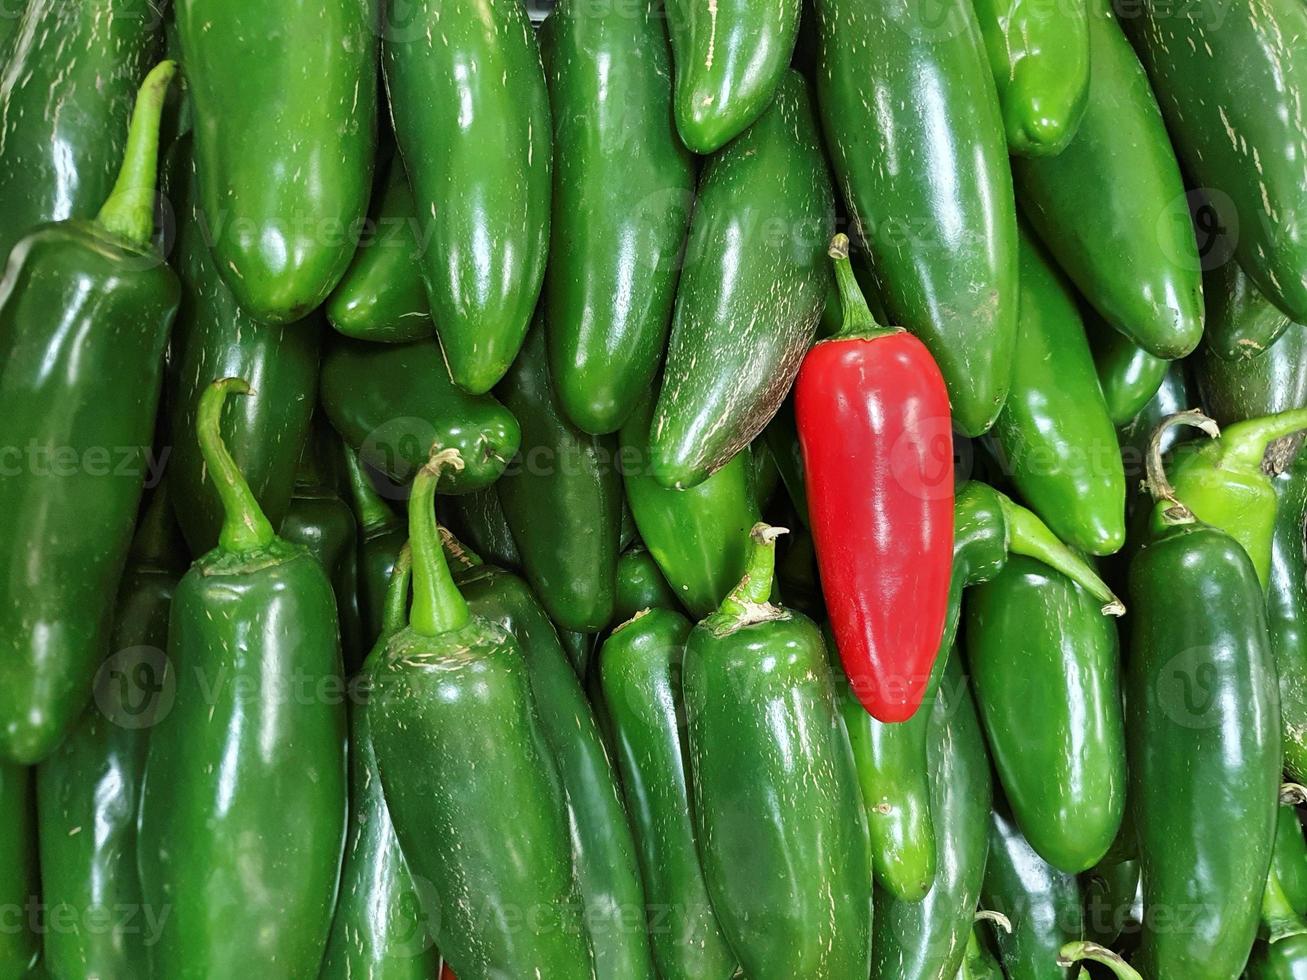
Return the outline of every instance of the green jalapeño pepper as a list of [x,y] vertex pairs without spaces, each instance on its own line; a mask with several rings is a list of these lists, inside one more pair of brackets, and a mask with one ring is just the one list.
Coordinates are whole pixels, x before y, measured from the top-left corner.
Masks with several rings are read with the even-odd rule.
[[205,227],[216,265],[242,307],[259,320],[276,323],[300,320],[326,298],[349,265],[367,208],[376,143],[377,85],[376,0],[285,0],[274,10],[259,11],[240,0],[178,0],[175,15],[194,119],[196,163]]
[[1292,409],[1307,407],[1307,327],[1293,322],[1269,349],[1251,360],[1228,361],[1204,346],[1193,360],[1195,380],[1205,411],[1221,425],[1275,414]]
[[1304,980],[1307,976],[1307,934],[1298,933],[1274,943],[1257,943],[1250,957],[1243,975],[1248,980]]
[[1291,319],[1266,298],[1236,262],[1231,259],[1211,270],[1204,276],[1204,292],[1207,300],[1204,335],[1207,349],[1226,360],[1247,360],[1258,358],[1274,344],[1290,325]]
[[223,379],[209,386],[197,413],[200,446],[227,513],[217,547],[194,563],[177,588],[170,615],[166,684],[176,699],[152,730],[141,797],[137,860],[146,904],[170,912],[150,952],[153,975],[180,978],[255,975],[311,976],[318,968],[328,937],[346,827],[346,723],[335,602],[327,575],[307,550],[277,537],[222,443],[218,424],[228,392],[249,389],[242,379]]
[[552,147],[550,110],[540,54],[521,0],[419,0],[411,5],[388,1],[383,52],[385,76],[397,144],[412,188],[419,221],[420,259],[432,313],[450,375],[458,386],[476,395],[489,391],[509,369],[527,332],[541,287],[549,241]]
[[[1285,770],[1297,781],[1307,780],[1307,545],[1304,541],[1304,526],[1307,521],[1307,453],[1299,451],[1296,458],[1274,478],[1273,485],[1278,504],[1269,567],[1267,614],[1270,639],[1279,683]],[[1303,871],[1307,875],[1307,860]]]
[[566,804],[574,865],[599,980],[654,980],[655,974],[645,920],[646,904],[634,843],[614,771],[596,719],[578,677],[545,610],[522,578],[480,563],[462,547],[447,541],[447,548],[464,567],[454,576],[472,614],[505,629],[515,639],[525,658],[536,714],[560,779]]
[[434,330],[419,261],[418,220],[402,163],[396,156],[390,163],[376,195],[379,199],[371,219],[371,235],[361,239],[351,264],[325,304],[325,313],[332,326],[345,336],[380,342],[407,342],[431,337]]
[[94,699],[76,729],[37,769],[42,894],[48,923],[61,923],[44,935],[44,966],[55,978],[148,977],[148,950],[170,911],[144,902],[137,867],[137,814],[150,730],[163,703],[158,683],[164,667],[170,606],[185,562],[179,550],[169,502],[163,486],[155,493],[140,522],[119,591],[108,660],[98,674]]
[[1253,943],[1274,840],[1281,767],[1280,725],[1274,661],[1268,640],[1264,596],[1248,553],[1228,534],[1198,521],[1185,498],[1168,484],[1162,465],[1159,443],[1169,427],[1199,419],[1184,413],[1165,421],[1155,434],[1148,461],[1149,487],[1156,501],[1150,537],[1131,562],[1129,577],[1133,614],[1126,688],[1130,804],[1139,840],[1145,917],[1139,965],[1147,977],[1203,980],[1238,976]]
[[23,978],[39,959],[41,946],[37,933],[40,897],[37,873],[37,839],[32,790],[32,773],[28,767],[0,761],[0,856],[0,899],[3,903],[5,922],[0,934],[0,973],[7,977]]
[[547,72],[553,111],[555,154],[551,247],[545,286],[550,366],[566,416],[584,431],[601,434],[616,431],[654,380],[669,331],[682,249],[694,193],[694,164],[677,136],[671,115],[671,60],[661,10],[655,0],[563,0],[551,15],[552,49]]
[[608,624],[614,606],[622,503],[622,484],[616,461],[617,438],[593,436],[578,429],[564,414],[546,355],[545,324],[538,322],[526,339],[520,355],[495,391],[522,428],[521,450],[496,485],[501,506],[522,561],[522,570],[551,617],[563,630],[595,632]]
[[772,105],[758,121],[707,164],[701,177],[679,285],[665,368],[650,433],[651,473],[665,488],[693,488],[722,467],[759,434],[781,405],[812,342],[825,300],[829,271],[825,255],[833,218],[833,200],[807,87],[800,75],[787,71]]
[[1119,427],[1127,425],[1157,393],[1172,362],[1152,355],[1106,322],[1091,309],[1086,307],[1082,311],[1086,333],[1092,353],[1102,395],[1113,424]]
[[1125,748],[1118,670],[1119,649],[1115,622],[1101,612],[1100,603],[1063,575],[1027,558],[1016,557],[991,581],[970,591],[965,634],[971,681],[997,772],[1016,822],[1032,849],[1057,869],[1073,875],[1086,870],[1102,859],[1118,833],[1125,807]]
[[448,525],[461,540],[468,543],[475,551],[496,566],[510,570],[519,570],[523,564],[502,509],[496,487],[492,485],[485,489],[445,498],[439,502],[448,519]]
[[821,633],[810,619],[768,602],[772,584],[776,529],[760,523],[751,531],[752,547],[745,575],[716,611],[693,629],[685,652],[683,686],[693,790],[693,810],[708,891],[721,928],[748,977],[759,979],[804,977],[813,980],[849,980],[869,976],[872,914],[869,838],[854,763],[840,718]]
[[232,376],[251,378],[256,388],[248,397],[229,401],[222,420],[222,436],[270,522],[279,527],[289,507],[299,455],[308,437],[317,392],[322,326],[316,315],[294,324],[278,325],[256,321],[242,309],[219,274],[206,241],[190,149],[192,138],[187,134],[170,151],[169,176],[176,187],[172,199],[180,216],[175,261],[184,288],[172,342],[167,394],[172,452],[169,462],[169,484],[175,512],[193,556],[206,553],[216,544],[223,521],[222,502],[209,480],[195,435],[196,409],[210,382]]
[[15,244],[35,226],[44,222],[91,219],[113,188],[116,170],[122,160],[128,123],[140,78],[160,54],[160,32],[164,5],[155,0],[23,0],[21,16],[11,3],[3,15],[14,35],[0,55],[0,212],[5,218],[0,233],[0,263]]
[[179,281],[152,246],[158,130],[164,96],[176,67],[164,61],[149,74],[140,92],[117,185],[94,221],[74,220],[37,227],[13,248],[0,290],[0,460],[0,509],[7,525],[0,551],[0,577],[5,584],[0,602],[0,759],[31,764],[49,755],[77,721],[90,697],[96,666],[105,655],[116,590],[126,560],[143,486],[153,465],[151,446],[162,379],[163,353],[180,294]]
[[355,520],[358,530],[357,565],[358,571],[357,581],[359,613],[365,641],[370,647],[383,632],[384,613],[388,606],[389,585],[394,575],[397,558],[407,539],[407,525],[392,509],[375,487],[357,456],[350,448],[344,447],[343,455]]
[[635,617],[637,613],[655,608],[674,610],[679,608],[677,597],[667,582],[653,557],[642,544],[637,543],[626,551],[619,559],[617,570],[616,598],[613,617],[613,628]]
[[1285,900],[1295,916],[1307,916],[1307,845],[1297,808],[1304,800],[1304,786],[1290,783],[1282,785],[1277,816],[1276,833],[1270,874],[1276,878]]
[[[372,741],[369,706],[365,698],[353,705],[350,722],[350,787],[351,809],[339,893],[331,932],[319,977],[323,980],[349,980],[358,976],[375,980],[430,980],[437,975],[440,958],[429,932],[429,920],[436,912],[428,885],[415,882],[401,851],[383,794]],[[384,600],[380,633],[373,656],[381,656],[390,637],[402,629],[407,614],[410,580],[410,556],[405,547],[396,557]]]
[[1017,489],[1059,537],[1073,546],[1098,555],[1116,552],[1125,540],[1125,483],[1119,447],[1071,289],[1049,262],[1045,253],[1023,229],[1020,251],[1021,297],[1016,351],[1010,394],[992,432],[999,454]]
[[370,658],[367,674],[372,738],[386,800],[402,851],[416,880],[429,882],[440,913],[436,943],[460,980],[496,980],[501,977],[559,977],[594,980],[596,973],[573,869],[564,792],[535,700],[524,650],[510,632],[472,611],[451,577],[442,553],[432,500],[443,469],[462,465],[456,449],[437,450],[415,479],[409,501],[414,593],[409,623]]
[[696,841],[686,766],[685,716],[680,687],[685,646],[692,626],[680,613],[668,608],[646,609],[614,629],[602,648],[599,664],[603,699],[613,730],[613,744],[638,851],[649,905],[648,924],[656,965],[663,980],[727,980],[736,973],[736,960],[723,936],[709,898]]
[[432,341],[383,345],[334,336],[329,339],[322,364],[320,402],[328,418],[347,444],[359,452],[361,460],[393,479],[407,483],[424,463],[432,443],[459,450],[465,468],[448,477],[445,492],[459,493],[482,489],[497,480],[519,447],[521,432],[517,419],[490,395],[470,395],[452,384],[438,345]]

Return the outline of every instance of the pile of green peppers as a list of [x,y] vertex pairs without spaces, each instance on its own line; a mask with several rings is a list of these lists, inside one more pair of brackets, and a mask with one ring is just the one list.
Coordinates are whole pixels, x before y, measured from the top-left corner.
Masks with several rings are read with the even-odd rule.
[[[869,980],[1301,980],[1307,976],[1307,62],[1307,9],[1300,0],[1229,0],[1181,8],[1154,0],[945,0],[931,6],[879,0],[282,0],[9,0],[0,14],[0,980]],[[839,571],[820,565],[821,468],[803,466],[813,435],[792,388],[814,344],[867,342],[905,330],[935,363],[948,394],[948,420],[903,397],[902,430],[952,432],[952,547],[944,623],[921,705],[901,723],[868,714],[825,612]],[[902,485],[921,447],[863,447],[831,431],[827,444],[848,446],[848,487]],[[924,532],[881,515],[881,551],[925,559]]]

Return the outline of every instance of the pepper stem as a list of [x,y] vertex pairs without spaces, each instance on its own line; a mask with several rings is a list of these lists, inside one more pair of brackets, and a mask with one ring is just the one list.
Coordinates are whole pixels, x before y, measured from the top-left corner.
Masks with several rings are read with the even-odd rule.
[[1260,469],[1269,445],[1276,440],[1294,434],[1307,428],[1307,409],[1295,409],[1271,416],[1243,421],[1227,427],[1221,437],[1220,461],[1223,466],[1231,465],[1247,469]]
[[1095,943],[1086,941],[1075,941],[1064,945],[1060,948],[1057,964],[1064,968],[1068,968],[1078,962],[1089,960],[1107,966],[1119,980],[1142,980],[1141,974],[1129,965],[1120,955],[1105,947]]
[[160,121],[165,96],[177,69],[175,61],[165,60],[151,69],[138,93],[129,127],[123,162],[113,189],[96,217],[96,222],[109,231],[139,246],[147,246],[152,238],[154,227],[154,213]]
[[1036,515],[995,489],[1006,526],[1008,549],[1010,553],[1035,559],[1063,574],[1103,603],[1102,614],[1121,617],[1126,611],[1124,605],[1099,576],[1090,564],[1060,540]]
[[1279,801],[1282,806],[1296,806],[1307,804],[1307,787],[1297,783],[1288,782],[1281,785]]
[[349,484],[360,528],[363,532],[369,532],[378,528],[399,526],[399,522],[394,513],[378,493],[369,479],[357,454],[352,448],[344,446],[343,453]]
[[787,528],[773,527],[763,522],[754,525],[750,533],[751,547],[743,577],[721,603],[720,612],[730,615],[738,615],[746,612],[749,607],[767,604],[772,590],[775,561],[775,542],[778,537],[789,532]]
[[1199,428],[1211,438],[1218,438],[1221,434],[1217,423],[1200,411],[1192,409],[1171,415],[1161,421],[1151,437],[1146,457],[1146,487],[1155,502],[1165,500],[1171,505],[1163,513],[1163,519],[1171,525],[1193,523],[1196,519],[1188,507],[1177,499],[1174,488],[1167,479],[1162,456],[1162,443],[1166,435],[1171,429],[1182,425]]
[[435,450],[434,446],[428,463],[421,469],[413,481],[409,503],[409,523],[412,560],[413,602],[409,621],[412,629],[421,635],[436,636],[464,627],[471,619],[468,606],[454,584],[441,547],[434,510],[435,491],[442,472],[447,466],[459,472],[465,466],[457,449]]
[[200,451],[223,506],[224,520],[219,537],[219,549],[239,554],[257,551],[267,547],[275,540],[275,532],[223,441],[220,426],[223,407],[229,391],[244,395],[252,393],[245,379],[231,377],[214,381],[204,392],[198,405],[196,429]]
[[900,332],[897,328],[887,328],[878,324],[870,310],[862,290],[853,271],[849,257],[850,242],[847,235],[838,232],[832,239],[828,249],[828,256],[832,259],[843,310],[843,318],[841,326],[831,339],[869,338]]
[[385,640],[403,628],[408,610],[409,592],[411,580],[412,554],[410,546],[406,543],[398,554],[390,576],[384,599],[382,617],[381,640]]
[[973,921],[975,922],[988,921],[993,923],[1009,935],[1013,932],[1013,927],[1010,919],[1002,913],[993,910],[981,909],[975,913]]

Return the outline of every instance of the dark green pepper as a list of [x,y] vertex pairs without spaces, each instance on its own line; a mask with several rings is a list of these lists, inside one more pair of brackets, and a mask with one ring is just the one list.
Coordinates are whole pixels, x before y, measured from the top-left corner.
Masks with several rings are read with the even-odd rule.
[[37,933],[40,902],[37,868],[37,839],[32,787],[32,773],[29,767],[0,762],[0,862],[0,884],[3,888],[4,927],[0,931],[0,972],[7,977],[23,977],[36,964],[42,948]]
[[1140,865],[1137,857],[1122,859],[1110,855],[1080,877],[1083,899],[1086,937],[1104,946],[1115,944],[1126,928],[1138,892],[1140,877]]
[[716,611],[694,628],[687,643],[682,680],[693,791],[693,810],[706,885],[719,923],[747,976],[758,979],[801,977],[817,980],[866,977],[870,968],[872,918],[869,839],[855,768],[836,702],[826,653],[819,629],[803,615],[769,604],[777,530],[761,523],[752,530],[752,547],[745,575]]
[[76,729],[37,770],[42,895],[49,927],[44,934],[44,967],[56,978],[148,977],[148,952],[170,910],[144,902],[137,867],[137,815],[150,729],[165,706],[160,682],[164,670],[170,606],[185,561],[178,544],[169,501],[162,486],[155,494],[141,519],[118,593],[109,657],[98,673],[94,699]]
[[5,583],[0,605],[0,759],[31,764],[49,755],[75,724],[90,698],[96,668],[105,655],[118,583],[125,565],[144,483],[158,479],[151,446],[162,379],[163,353],[181,292],[177,278],[151,245],[159,118],[175,65],[164,61],[150,73],[141,89],[118,182],[94,221],[74,220],[39,226],[13,247],[0,291],[0,454],[5,476],[0,482],[0,507],[7,529],[0,552],[0,575]]
[[583,431],[602,434],[616,431],[654,381],[670,328],[680,257],[694,195],[694,162],[677,137],[672,117],[671,59],[661,10],[655,0],[562,0],[549,19],[552,46],[547,70],[554,126],[555,161],[550,254],[545,283],[545,317],[548,327],[550,368],[564,412]]
[[1266,352],[1251,360],[1227,361],[1204,346],[1193,360],[1195,381],[1205,410],[1221,425],[1280,413],[1287,410],[1307,407],[1307,326],[1291,323],[1280,337]]
[[1261,293],[1236,262],[1231,259],[1207,272],[1204,278],[1206,302],[1205,345],[1209,351],[1226,360],[1251,360],[1259,357],[1272,346],[1290,325],[1290,319]]
[[1287,784],[1281,788],[1280,805],[1277,812],[1276,834],[1270,874],[1274,875],[1288,905],[1296,916],[1307,916],[1307,844],[1296,806],[1304,800],[1304,788],[1294,784]]
[[1304,526],[1307,521],[1307,454],[1300,450],[1294,460],[1273,479],[1277,507],[1269,568],[1267,614],[1270,642],[1276,665],[1280,698],[1285,770],[1296,780],[1307,779],[1307,545],[1304,541]]
[[1148,462],[1149,484],[1156,504],[1151,535],[1129,567],[1133,626],[1126,689],[1130,805],[1139,839],[1145,916],[1139,965],[1148,977],[1227,978],[1238,975],[1253,943],[1274,840],[1281,759],[1278,701],[1262,591],[1247,552],[1229,535],[1197,521],[1185,502],[1166,481],[1159,446],[1166,429],[1190,418],[1181,414],[1160,426]]
[[177,0],[175,14],[194,122],[196,167],[206,231],[216,267],[243,308],[255,319],[278,324],[302,319],[328,296],[350,263],[366,212],[371,187],[377,123],[377,7],[376,0],[289,0],[267,10],[252,9],[242,0]]
[[1261,942],[1257,943],[1248,961],[1244,975],[1249,980],[1307,980],[1307,934],[1297,934],[1272,944]]
[[242,379],[223,379],[209,386],[196,415],[199,439],[210,476],[219,488],[227,515],[216,549],[196,561],[178,585],[172,604],[168,640],[169,671],[163,682],[175,692],[175,702],[152,729],[141,797],[138,860],[145,903],[170,912],[149,952],[153,976],[204,978],[242,974],[310,976],[317,970],[328,937],[346,827],[346,717],[335,602],[327,575],[306,549],[277,537],[222,443],[218,424],[227,394],[249,389]]
[[[550,109],[541,60],[524,5],[518,0],[466,0],[453,6],[440,0],[419,0],[411,4],[388,3],[383,60],[396,141],[412,188],[419,223],[420,259],[432,314],[450,375],[458,386],[476,395],[490,391],[512,364],[529,327],[542,282],[549,242],[552,148]],[[476,461],[463,451],[468,467]]]
[[406,525],[377,490],[354,452],[346,446],[342,453],[349,482],[354,515],[358,531],[357,553],[359,613],[365,642],[372,646],[383,633],[383,614],[388,604],[389,584],[394,575],[397,558],[407,539]]
[[396,157],[391,161],[374,195],[378,200],[371,218],[371,236],[361,239],[352,261],[325,304],[325,313],[332,326],[347,337],[378,342],[407,342],[431,337],[434,330],[419,261],[420,243],[417,238],[419,224],[402,162]]
[[736,973],[736,960],[725,940],[712,908],[697,847],[686,764],[685,717],[680,685],[685,647],[692,625],[672,608],[652,608],[617,626],[602,648],[599,665],[603,698],[613,731],[613,744],[649,902],[648,927],[657,968],[663,980],[727,980]]
[[616,595],[613,617],[613,625],[624,623],[641,611],[657,608],[671,610],[680,609],[677,598],[652,556],[641,544],[627,550],[619,559],[617,568]]
[[573,871],[565,796],[533,694],[526,652],[505,628],[473,613],[452,580],[438,538],[432,498],[443,468],[462,465],[455,448],[437,452],[415,478],[409,502],[414,594],[409,622],[368,662],[369,715],[375,752],[387,803],[403,853],[416,879],[429,881],[440,913],[435,941],[460,980],[537,976],[595,980],[595,968]]
[[125,137],[140,79],[161,53],[162,4],[154,0],[25,0],[21,15],[9,10],[3,17],[13,36],[2,58],[3,74],[0,78],[0,212],[5,216],[0,235],[0,262],[34,226],[51,221],[91,219],[112,190],[126,144]]
[[[781,480],[797,515],[804,525],[808,525],[807,498],[801,449],[798,438],[793,399],[787,398],[764,431],[764,439],[770,450]],[[836,292],[836,311],[841,310]]]
[[[1128,492],[1127,500],[1128,526],[1133,528],[1139,511],[1151,512],[1152,502],[1146,490],[1142,488],[1146,473],[1145,462],[1152,435],[1163,419],[1189,407],[1191,386],[1186,379],[1185,362],[1166,362],[1167,370],[1156,393],[1118,432]],[[1169,451],[1182,430],[1172,428],[1167,434],[1162,448],[1164,452]],[[1127,549],[1118,555],[1124,555],[1131,549]]]
[[742,451],[724,467],[696,487],[686,490],[670,490],[661,485],[651,473],[648,452],[652,399],[646,399],[635,409],[621,431],[621,463],[627,502],[641,538],[684,607],[695,617],[709,614],[744,574],[749,529],[759,518],[749,451]]
[[1085,308],[1082,312],[1087,337],[1090,345],[1103,398],[1113,425],[1126,426],[1158,392],[1171,362],[1154,356],[1108,324],[1093,309]]
[[1063,575],[1029,558],[1013,557],[996,577],[969,592],[965,636],[971,682],[999,779],[1016,822],[1032,849],[1045,861],[1069,875],[1085,871],[1102,859],[1118,834],[1125,807],[1125,748],[1118,667],[1119,653],[1115,621],[1101,612],[1101,603]]
[[1002,463],[1022,496],[1060,538],[1075,547],[1099,555],[1118,551],[1125,539],[1125,484],[1119,447],[1070,286],[1050,264],[1044,252],[1023,227],[1020,246],[1020,313],[1010,394],[992,430]]
[[622,500],[621,477],[616,464],[617,438],[592,436],[578,429],[565,417],[548,364],[544,324],[537,321],[512,367],[495,392],[519,421],[522,433],[520,451],[496,485],[499,500],[522,562],[523,572],[551,617],[563,630],[594,632],[608,625],[614,607]]
[[770,108],[745,133],[709,162],[701,177],[679,285],[664,374],[650,430],[650,468],[655,479],[667,488],[691,489],[726,464],[761,432],[788,393],[812,339],[824,304],[830,272],[825,254],[833,219],[833,199],[806,84],[796,72],[786,72]]
[[445,498],[439,502],[448,518],[448,524],[458,537],[469,544],[476,552],[495,565],[510,570],[521,569],[522,561],[503,512],[496,487],[492,485],[488,488]]
[[519,447],[521,434],[518,422],[498,401],[487,395],[470,395],[452,384],[438,345],[432,341],[383,345],[334,336],[327,343],[322,366],[320,400],[327,417],[348,445],[357,450],[363,462],[398,481],[407,482],[423,464],[432,443],[458,450],[465,466],[459,473],[450,475],[443,492],[459,493],[482,489],[497,480]]
[[1002,969],[993,954],[979,934],[979,922],[968,936],[965,953],[962,964],[956,976],[956,980],[1005,980]]

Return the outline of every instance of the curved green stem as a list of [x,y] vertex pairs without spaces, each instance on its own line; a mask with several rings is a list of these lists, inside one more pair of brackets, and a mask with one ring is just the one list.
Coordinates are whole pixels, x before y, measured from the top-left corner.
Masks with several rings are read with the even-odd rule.
[[772,591],[775,563],[775,541],[779,536],[788,533],[788,529],[771,526],[759,521],[750,531],[751,545],[744,575],[738,584],[726,597],[719,608],[721,612],[736,612],[749,606],[755,606],[767,603]]
[[381,528],[391,528],[400,526],[400,522],[392,510],[377,492],[367,475],[357,453],[350,447],[344,445],[343,454],[351,493],[360,530],[365,533]]
[[275,539],[275,532],[225,445],[220,430],[221,415],[228,393],[249,394],[252,388],[242,378],[225,378],[213,382],[202,395],[198,406],[196,429],[200,451],[223,506],[224,520],[219,537],[219,548],[230,553],[247,553],[267,548]]
[[177,67],[175,62],[166,59],[150,71],[138,93],[130,124],[123,162],[113,189],[95,219],[102,227],[139,246],[148,246],[153,234],[160,120],[165,97]]
[[1059,951],[1058,964],[1066,969],[1079,961],[1089,960],[1107,966],[1119,980],[1142,980],[1141,974],[1129,965],[1120,955],[1109,949],[1098,944],[1086,941],[1076,941],[1063,945]]
[[405,544],[398,554],[388,583],[383,605],[381,637],[383,641],[403,629],[407,617],[412,565],[412,553],[409,545]]
[[1170,505],[1163,513],[1163,520],[1170,525],[1195,523],[1196,519],[1191,511],[1176,496],[1174,488],[1167,478],[1162,457],[1162,444],[1169,430],[1182,425],[1199,428],[1211,438],[1218,438],[1221,434],[1216,422],[1199,411],[1193,409],[1170,415],[1161,421],[1151,437],[1145,461],[1146,486],[1154,502],[1167,501]]
[[459,472],[464,464],[456,449],[434,450],[429,460],[413,481],[409,503],[409,522],[412,559],[413,604],[409,622],[412,629],[425,636],[437,636],[464,627],[471,619],[467,604],[454,584],[441,547],[434,510],[435,491],[442,472],[448,466]]
[[834,340],[853,339],[867,339],[902,332],[900,328],[884,327],[878,324],[870,310],[853,270],[849,258],[850,243],[846,234],[838,233],[832,238],[827,255],[832,259],[843,310],[842,326],[830,339]]
[[1294,434],[1307,428],[1307,409],[1294,409],[1271,416],[1238,422],[1227,427],[1221,436],[1219,457],[1222,467],[1235,466],[1250,470],[1260,470],[1268,447],[1275,440]]

